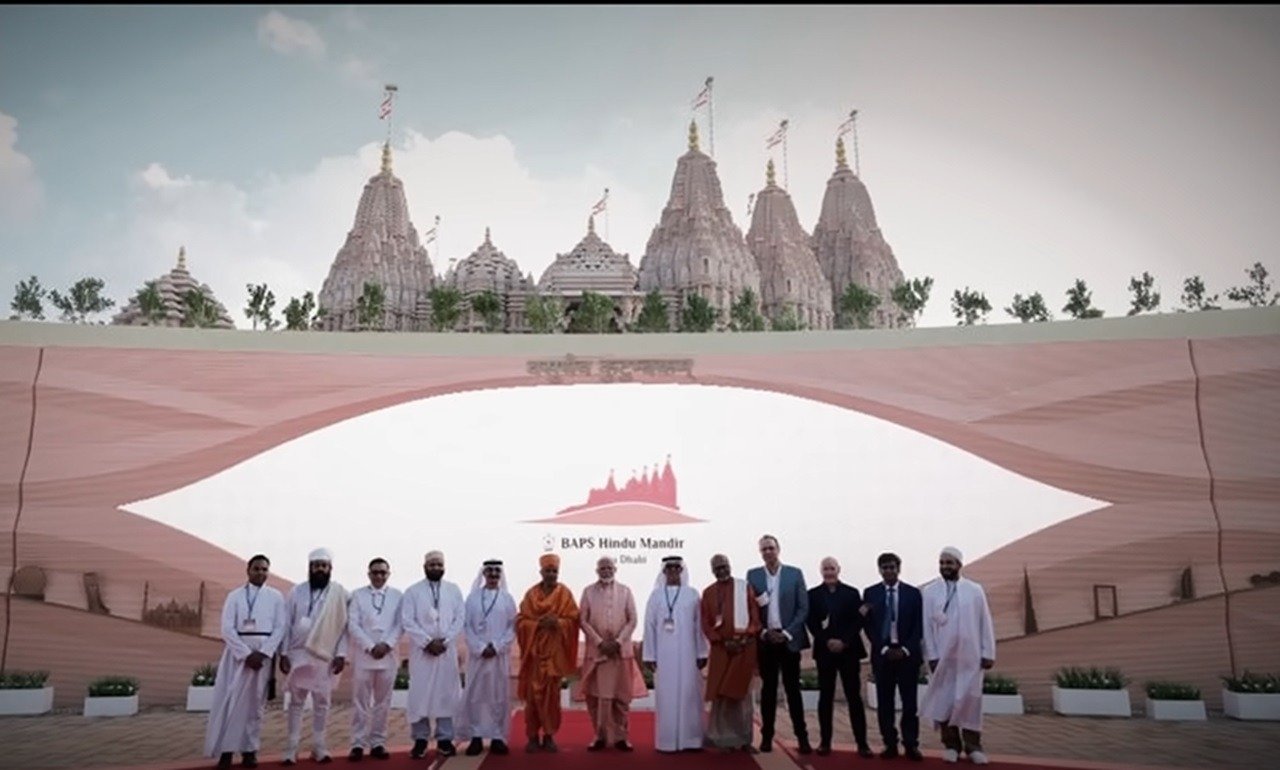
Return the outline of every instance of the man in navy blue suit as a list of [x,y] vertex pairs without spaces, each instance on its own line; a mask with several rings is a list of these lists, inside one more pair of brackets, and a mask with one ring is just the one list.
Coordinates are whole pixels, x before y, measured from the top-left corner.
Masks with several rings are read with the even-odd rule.
[[[906,756],[918,762],[924,758],[919,749],[919,722],[917,710],[917,680],[922,661],[922,596],[918,588],[899,581],[898,576],[901,560],[895,553],[883,553],[878,558],[878,565],[883,581],[866,588],[863,594],[864,629],[871,646],[871,662],[876,686],[878,721],[885,748],[879,756],[889,759],[898,757],[899,736]],[[894,723],[896,690],[902,703],[901,737]]]
[[746,579],[756,594],[763,629],[757,649],[759,668],[762,681],[761,702],[762,738],[759,751],[771,752],[776,715],[778,678],[781,674],[799,753],[811,753],[799,683],[801,651],[810,645],[805,625],[809,612],[808,592],[802,571],[794,566],[784,565],[779,561],[780,547],[776,537],[765,535],[759,539],[759,549],[765,566],[749,569]]

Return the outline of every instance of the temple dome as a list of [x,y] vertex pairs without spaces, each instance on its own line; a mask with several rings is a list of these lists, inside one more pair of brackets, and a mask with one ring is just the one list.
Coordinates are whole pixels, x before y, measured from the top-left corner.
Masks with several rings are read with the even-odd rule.
[[766,186],[756,195],[751,224],[746,241],[757,261],[761,276],[761,302],[763,314],[776,322],[790,310],[796,320],[809,329],[826,329],[832,327],[832,292],[810,244],[810,238],[801,225],[789,193],[776,184],[773,162],[769,160],[766,173]]
[[538,290],[544,294],[575,295],[588,291],[609,295],[635,292],[639,275],[626,254],[618,254],[596,233],[593,217],[588,220],[587,235],[567,254],[558,254],[552,264],[547,267],[538,283]]
[[501,296],[513,293],[526,293],[531,287],[515,261],[507,256],[492,243],[490,229],[486,228],[484,241],[479,247],[450,270],[445,280],[448,285],[465,295],[469,295],[487,290]]
[[210,328],[233,329],[235,324],[226,309],[216,298],[211,288],[206,284],[198,283],[187,269],[185,247],[180,247],[176,267],[154,280],[163,304],[163,319],[153,322],[143,314],[135,294],[112,320],[113,325],[138,325],[183,326],[186,313],[186,295],[189,290],[200,290],[215,310],[216,319]]

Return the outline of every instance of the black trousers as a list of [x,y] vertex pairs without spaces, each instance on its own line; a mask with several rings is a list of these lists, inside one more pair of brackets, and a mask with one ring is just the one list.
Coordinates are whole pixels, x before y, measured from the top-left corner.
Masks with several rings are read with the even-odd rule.
[[785,644],[771,644],[762,642],[757,645],[759,668],[762,681],[761,702],[762,739],[772,739],[776,720],[778,678],[780,673],[796,740],[808,738],[799,680],[801,653],[790,651]]
[[834,697],[837,675],[840,680],[850,713],[850,721],[857,746],[867,745],[867,725],[863,702],[860,691],[860,662],[852,651],[846,649],[844,653],[815,656],[819,683],[818,718],[821,745],[831,745],[833,730]]
[[[896,747],[900,736],[905,749],[919,748],[919,722],[917,710],[917,681],[921,661],[912,656],[899,661],[892,661],[882,658],[873,662],[877,699],[877,712],[880,731],[886,747]],[[900,697],[902,705],[901,724],[901,737],[895,725],[895,690]]]

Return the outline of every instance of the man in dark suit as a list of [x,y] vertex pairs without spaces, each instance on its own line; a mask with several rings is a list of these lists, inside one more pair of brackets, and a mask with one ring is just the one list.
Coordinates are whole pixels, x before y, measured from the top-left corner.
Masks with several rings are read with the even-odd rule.
[[917,681],[922,659],[922,597],[919,589],[901,582],[898,577],[901,560],[895,553],[883,553],[877,559],[883,581],[865,589],[861,613],[864,619],[863,626],[871,646],[871,662],[876,685],[878,721],[885,748],[879,756],[888,759],[898,757],[899,733],[894,724],[896,690],[902,702],[901,740],[906,756],[918,762],[924,758],[919,749],[919,722],[917,710]]
[[850,712],[850,720],[859,755],[869,759],[873,754],[867,742],[867,726],[863,703],[860,693],[860,661],[867,656],[862,637],[861,594],[856,588],[839,581],[840,565],[834,557],[825,557],[820,564],[823,583],[809,590],[808,629],[813,636],[813,655],[817,668],[819,683],[818,721],[820,730],[819,755],[828,755],[831,750],[835,687],[838,674]]
[[776,716],[778,677],[781,676],[799,752],[803,754],[811,753],[799,683],[800,651],[810,646],[805,626],[809,611],[807,590],[802,570],[779,562],[780,547],[776,538],[767,534],[759,539],[759,548],[765,566],[749,569],[746,579],[756,594],[763,629],[757,649],[760,675],[762,680],[761,705],[762,738],[759,751],[771,752]]

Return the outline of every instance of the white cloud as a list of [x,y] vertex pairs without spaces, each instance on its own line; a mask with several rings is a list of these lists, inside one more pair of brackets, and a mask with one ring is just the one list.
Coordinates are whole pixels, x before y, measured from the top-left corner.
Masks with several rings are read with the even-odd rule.
[[147,187],[154,190],[188,187],[192,185],[193,181],[189,176],[180,178],[173,178],[161,164],[152,161],[147,168],[137,174],[137,180]]
[[339,67],[339,71],[345,80],[364,89],[372,90],[380,88],[382,84],[377,77],[377,68],[373,63],[353,55],[346,57]]
[[18,134],[16,118],[0,112],[0,217],[9,221],[25,221],[31,219],[41,210],[43,203],[43,186],[36,172],[35,165],[31,159],[17,149]]
[[259,19],[257,29],[259,41],[276,51],[286,55],[298,52],[317,58],[322,58],[326,50],[326,43],[316,28],[306,21],[290,17],[274,9]]

